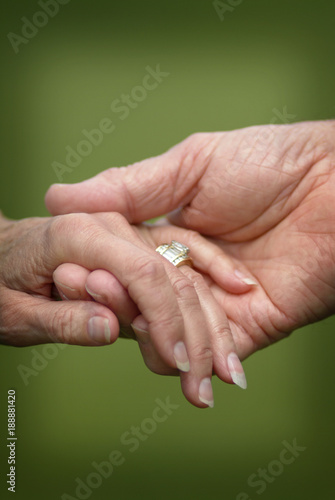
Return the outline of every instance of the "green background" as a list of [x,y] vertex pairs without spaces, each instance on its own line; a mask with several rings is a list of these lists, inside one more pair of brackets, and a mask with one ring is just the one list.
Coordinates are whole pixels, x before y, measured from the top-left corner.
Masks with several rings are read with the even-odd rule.
[[[23,16],[31,19],[40,8],[36,1],[10,0],[1,2],[1,165],[0,208],[12,219],[47,214],[42,197],[50,184],[58,181],[51,162],[64,162],[66,145],[74,148],[83,137],[81,130],[95,128],[103,117],[112,118],[117,128],[71,172],[64,174],[63,182],[73,183],[111,166],[124,165],[162,152],[193,132],[231,129],[271,122],[285,108],[297,121],[334,118],[335,43],[334,28],[335,5],[332,1],[243,0],[221,20],[210,1],[70,1],[26,44],[21,44],[16,55],[7,37],[8,32],[21,34]],[[157,377],[146,369],[135,343],[121,340],[109,348],[68,347],[57,351],[46,351],[44,346],[17,349],[1,346],[0,498],[11,498],[6,489],[6,407],[8,388],[17,389],[17,499],[60,499],[64,492],[75,497],[75,478],[84,479],[94,471],[91,463],[105,461],[112,450],[118,449],[126,459],[88,498],[97,499],[237,499],[242,491],[252,499],[334,499],[334,357],[334,321],[330,319],[294,333],[289,339],[255,355],[244,363],[249,385],[247,392],[214,380],[215,410],[198,410],[183,399],[177,378]],[[123,122],[110,108],[111,102],[141,83],[147,64],[171,73]],[[306,448],[261,494],[247,483],[249,476],[279,457],[284,441],[294,441]],[[119,440],[123,434],[152,416],[157,397],[180,406],[133,452]],[[17,369],[20,364],[31,368],[36,352],[56,356],[40,365],[40,371],[25,384]]]

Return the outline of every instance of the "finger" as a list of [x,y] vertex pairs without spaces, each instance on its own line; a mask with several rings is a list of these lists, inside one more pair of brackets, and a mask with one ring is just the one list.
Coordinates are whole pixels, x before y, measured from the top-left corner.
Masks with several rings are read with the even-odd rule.
[[[52,270],[55,259],[58,265],[63,262],[74,261],[89,270],[104,269],[113,274],[126,289],[148,323],[150,333],[160,332],[159,354],[169,366],[176,367],[173,351],[175,343],[184,338],[184,322],[169,275],[166,271],[161,257],[153,250],[141,248],[112,234],[104,227],[96,228],[100,218],[106,226],[109,222],[117,232],[120,224],[124,226],[124,218],[117,214],[100,214],[101,217],[85,215],[87,224],[95,227],[94,234],[90,231],[81,231],[84,215],[71,214],[58,218],[50,219],[48,233],[50,240],[50,247],[55,249],[50,264]],[[68,233],[73,237],[68,239]]]
[[153,372],[162,375],[179,375],[179,370],[167,366],[158,353],[151,340],[150,335],[148,331],[148,326],[146,322],[142,316],[137,316],[134,320],[131,326],[132,330],[135,334],[144,361],[147,367]]
[[[170,367],[163,361],[150,337],[148,324],[142,316],[138,316],[139,312],[136,306],[120,283],[109,273],[101,270],[91,272],[87,280],[86,287],[94,299],[112,309],[124,326],[132,323],[132,330],[135,334],[143,357],[146,365],[152,372],[164,375],[175,375],[179,373],[176,369]],[[126,337],[131,337],[131,332],[123,327],[120,332]]]
[[[173,210],[168,213],[167,218],[170,223],[174,225],[182,228],[186,228],[198,231],[205,235],[209,226],[208,221],[208,214],[206,218],[203,217],[203,211],[194,207],[194,204],[186,204]],[[211,235],[214,233],[210,233]]]
[[86,290],[85,285],[87,279],[90,273],[90,271],[76,264],[70,263],[64,263],[57,267],[53,274],[53,280],[62,298],[66,300],[92,300],[92,298]]
[[[182,389],[185,396],[192,404],[199,407],[214,406],[214,401],[211,380],[213,369],[213,357],[212,348],[209,337],[207,333],[207,325],[205,316],[192,280],[179,269],[175,268],[171,263],[166,263],[178,273],[178,277],[174,282],[174,288],[179,305],[183,315],[184,323],[187,327],[185,330],[184,340],[175,344],[174,356],[177,361],[177,366],[180,370],[181,374]],[[157,348],[159,344],[159,337],[153,334],[151,336],[153,344]]]
[[85,286],[88,293],[93,299],[109,308],[117,316],[121,326],[129,326],[134,318],[139,315],[139,310],[129,295],[127,291],[117,278],[110,273],[104,270],[97,270],[90,273],[87,277]]
[[66,263],[59,266],[53,274],[54,282],[62,298],[69,300],[94,300],[108,307],[117,317],[121,326],[130,325],[132,321],[139,313],[138,309],[134,303],[130,298],[127,292],[118,280],[108,272],[103,270],[99,270],[91,272],[85,268],[71,263]]
[[[211,143],[213,139],[213,134],[196,134],[158,157],[147,159],[130,166],[121,168],[111,168],[86,181],[72,185],[56,184],[50,187],[45,196],[45,204],[51,214],[56,215],[77,212],[95,213],[100,212],[118,212],[124,215],[129,222],[136,223],[164,214],[182,205],[188,203],[191,193],[206,167],[206,159],[212,150]],[[204,162],[200,162],[201,168],[193,168],[194,159],[199,157],[200,151],[204,158]]]
[[179,376],[179,371],[166,365],[166,364],[159,355],[157,351],[153,345],[151,341],[144,343],[138,341],[138,345],[143,358],[144,362],[148,369],[154,373],[161,375],[175,376]]
[[[99,346],[112,344],[118,338],[119,326],[117,319],[113,313],[103,306],[93,302],[71,301],[55,301],[48,299],[33,297],[22,292],[12,291],[12,293],[6,293],[7,300],[6,311],[2,320],[2,324],[6,325],[7,336],[1,335],[3,343],[20,346],[26,346],[44,343],[55,342],[86,346]],[[16,305],[20,301],[20,309],[24,315],[24,321],[17,322]]]
[[[179,342],[175,345],[174,352],[175,359],[177,359],[177,366],[183,371],[189,371],[185,376],[182,387],[185,396],[194,404],[201,407],[208,406],[212,406],[212,394],[208,400],[208,393],[211,389],[211,385],[208,381],[212,372],[211,356],[210,347],[206,333],[203,311],[199,305],[197,296],[192,289],[190,295],[191,299],[186,298],[184,292],[181,297],[176,293],[177,298],[180,303],[185,325],[190,325],[185,331],[185,335],[187,348],[184,347],[184,342]],[[148,326],[142,315],[138,316],[138,309],[135,307],[132,314],[135,319],[132,323],[132,328],[136,335],[143,358],[148,368],[155,373],[166,375],[175,375],[179,372],[167,365],[159,354],[162,340],[161,333],[158,339],[154,334],[150,335]],[[110,304],[111,296],[108,292],[108,284],[110,275],[104,271],[95,271],[89,276],[89,280],[95,277],[100,278],[92,287],[97,286],[96,291],[106,279],[104,288],[105,294],[103,300],[94,293],[94,298],[106,305]],[[199,392],[199,388],[204,385],[204,379],[208,387],[206,389],[206,397]],[[179,284],[178,286],[189,286],[193,287],[193,283],[186,281],[183,285]],[[187,343],[187,333],[191,337],[191,341]],[[170,267],[179,274],[179,270]],[[92,286],[87,283],[87,288]]]
[[[192,283],[169,262],[152,249],[144,249],[140,239],[136,240],[136,245],[114,236],[103,227],[96,231],[97,219],[103,221],[106,227],[109,223],[117,232],[117,224],[124,224],[124,218],[118,214],[99,214],[93,217],[86,215],[88,225],[94,223],[95,230],[94,235],[89,231],[78,230],[78,219],[82,225],[84,215],[71,215],[50,219],[49,235],[51,248],[55,248],[57,260],[73,261],[75,257],[78,264],[89,269],[105,269],[112,273],[128,291],[130,296],[149,325],[149,332],[155,347],[166,364],[171,367],[183,368],[188,357],[184,341],[186,331],[197,337],[199,331],[205,331],[206,325],[204,316],[199,305],[199,300]],[[192,375],[192,384],[189,384],[185,395],[189,401],[197,406],[204,406],[199,395],[199,389],[203,384],[204,379],[209,379],[212,373],[212,357],[210,345],[207,338],[200,334],[201,342],[194,348],[190,359]],[[72,235],[71,239],[65,237],[68,232]],[[61,230],[65,225],[67,229],[65,233]]]
[[154,239],[157,245],[163,244],[162,237],[166,238],[166,243],[175,240],[179,241],[190,248],[190,255],[193,259],[194,267],[198,270],[208,275],[220,286],[229,293],[245,293],[251,290],[255,286],[257,286],[257,281],[244,266],[220,247],[218,242],[213,239],[205,238],[195,231],[186,230],[175,226],[167,225],[162,226],[161,220],[158,225],[154,224],[146,225],[150,232],[150,237]]
[[192,269],[187,266],[182,266],[181,270],[186,274],[193,283],[201,304],[205,313],[208,327],[208,332],[211,342],[213,357],[213,366],[215,374],[222,380],[228,383],[234,383],[244,389],[247,387],[246,379],[243,368],[237,354],[237,350],[230,327],[228,319],[224,311],[217,302],[205,281],[201,276]]
[[[161,215],[166,210],[173,210],[176,206],[177,200],[171,203],[171,197],[176,185],[166,186],[166,166],[170,164],[169,159],[163,154],[161,157],[152,158],[128,167],[109,169],[88,180],[73,185],[59,184],[52,185],[46,194],[45,201],[46,206],[51,214],[56,215],[77,212],[85,212],[90,213],[111,211],[122,213],[129,222],[138,222],[157,215]],[[159,208],[156,202],[160,199]],[[173,165],[176,169],[179,165]]]

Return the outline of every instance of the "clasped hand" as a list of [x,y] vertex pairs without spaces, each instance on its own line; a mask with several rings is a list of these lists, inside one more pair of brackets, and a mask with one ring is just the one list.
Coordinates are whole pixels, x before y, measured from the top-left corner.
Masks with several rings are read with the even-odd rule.
[[[47,193],[46,204],[54,218],[12,222],[3,220],[1,228],[0,304],[1,312],[0,331],[2,342],[14,345],[26,345],[51,341],[87,345],[102,345],[116,340],[121,325],[124,336],[136,336],[145,361],[151,370],[163,374],[180,374],[183,392],[190,402],[199,407],[214,405],[211,381],[212,372],[226,382],[246,387],[243,369],[240,362],[255,351],[285,337],[294,329],[333,314],[335,301],[334,208],[334,121],[283,126],[256,127],[225,133],[195,134],[159,157],[149,159],[129,167],[108,170],[89,180],[75,185],[53,185]],[[190,247],[196,268],[176,268],[154,251],[157,246],[174,238]],[[169,213],[168,220],[153,226],[139,224],[147,219]],[[54,301],[55,286],[63,301]]]

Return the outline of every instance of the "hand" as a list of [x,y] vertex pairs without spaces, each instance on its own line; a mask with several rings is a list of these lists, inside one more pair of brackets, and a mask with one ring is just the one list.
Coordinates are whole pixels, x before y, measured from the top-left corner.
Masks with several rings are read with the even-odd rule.
[[145,242],[120,214],[109,213],[92,215],[76,214],[44,219],[28,219],[17,222],[1,219],[0,236],[0,337],[2,343],[19,346],[50,342],[64,342],[82,345],[101,345],[115,341],[120,330],[116,316],[106,307],[94,302],[80,301],[58,302],[53,299],[53,272],[63,263],[72,262],[91,271],[95,269],[104,269],[115,276],[127,292],[148,326],[151,341],[165,365],[175,370],[180,369],[184,371],[181,377],[183,391],[188,400],[197,406],[211,405],[213,398],[210,380],[213,367],[213,353],[207,331],[215,328],[221,335],[222,355],[219,359],[219,372],[222,377],[232,382],[227,356],[236,352],[225,316],[218,306],[204,283],[190,274],[186,274],[172,265]]
[[335,306],[335,272],[334,231],[335,223],[334,168],[335,122],[311,122],[285,126],[270,126],[256,127],[225,133],[196,134],[159,157],[147,160],[126,168],[108,170],[90,180],[74,185],[56,185],[50,188],[46,197],[47,208],[54,214],[75,211],[89,211],[114,210],[124,214],[130,222],[135,223],[181,208],[169,218],[171,222],[213,237],[216,247],[237,260],[260,285],[252,293],[243,295],[226,294],[220,286],[212,285],[212,290],[228,317],[236,346],[242,360],[256,350],[284,337],[294,329],[333,314]]
[[[240,294],[251,291],[253,281],[251,277],[247,275],[237,262],[227,256],[206,238],[202,237],[195,232],[164,224],[160,221],[159,225],[141,225],[133,228],[146,243],[155,248],[164,242],[176,239],[193,248],[192,255],[194,269],[184,266],[180,267],[179,271],[187,276],[193,283],[208,321],[207,333],[209,337],[213,355],[213,371],[223,380],[230,383],[232,381],[246,389],[246,382],[242,368],[237,358],[230,358],[231,366],[226,369],[225,359],[231,350],[231,333],[225,316],[210,292],[210,288],[214,285],[214,278],[219,282],[223,290],[231,293]],[[97,270],[92,272],[78,265],[66,263],[58,267],[53,274],[54,281],[61,296],[64,300],[94,300],[108,307],[119,319],[121,330],[121,336],[134,338],[134,331],[146,365],[155,373],[167,375],[177,375],[176,370],[167,366],[157,352],[148,332],[148,326],[127,292],[118,280],[105,270]],[[219,321],[221,317],[221,327]]]

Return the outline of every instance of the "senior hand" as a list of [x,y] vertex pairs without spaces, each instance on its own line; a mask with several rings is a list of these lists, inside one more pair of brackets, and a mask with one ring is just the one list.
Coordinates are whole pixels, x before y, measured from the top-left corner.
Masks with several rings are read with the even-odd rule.
[[[206,333],[209,337],[213,355],[213,371],[223,380],[229,383],[233,382],[241,387],[246,389],[246,381],[242,367],[236,355],[232,353],[231,334],[227,319],[215,300],[210,290],[214,283],[211,273],[219,280],[223,289],[231,293],[239,294],[250,291],[255,284],[250,276],[246,275],[244,269],[207,239],[192,231],[165,224],[161,222],[157,225],[140,225],[133,228],[146,243],[155,248],[163,242],[177,239],[193,249],[191,253],[194,265],[194,270],[187,266],[181,266],[178,271],[184,274],[193,284],[203,310],[207,319],[207,328]],[[92,272],[78,265],[66,263],[57,268],[53,274],[55,283],[62,298],[66,300],[94,300],[110,308],[119,320],[121,328],[120,336],[136,338],[146,364],[153,372],[166,375],[176,375],[176,371],[167,366],[157,352],[148,332],[148,326],[143,317],[123,286],[115,277],[105,270],[100,269]]]
[[115,276],[138,309],[147,325],[153,345],[165,365],[174,370],[182,369],[181,379],[183,391],[189,401],[199,407],[209,406],[213,404],[211,381],[213,366],[212,346],[207,334],[207,330],[216,329],[222,336],[222,356],[220,360],[221,376],[232,382],[228,358],[232,354],[237,358],[236,351],[225,316],[203,282],[196,280],[197,293],[192,279],[173,266],[148,245],[120,214],[110,213],[93,215],[76,214],[44,219],[28,219],[16,222],[0,218],[0,339],[2,343],[18,346],[24,346],[48,342],[63,342],[82,345],[102,345],[115,341],[120,330],[116,316],[105,306],[95,302],[79,301],[53,301],[53,273],[63,263],[74,263],[88,270],[103,269]]
[[294,329],[333,314],[335,307],[335,122],[305,122],[287,126],[270,126],[254,127],[226,133],[196,134],[157,158],[152,158],[126,168],[108,170],[90,180],[74,185],[56,185],[51,187],[46,196],[47,208],[54,214],[76,211],[92,212],[113,210],[124,214],[130,222],[135,223],[179,209],[170,219],[174,223],[213,237],[218,248],[231,255],[257,279],[259,286],[251,293],[240,295],[227,294],[219,284],[212,286],[212,291],[228,316],[238,353],[242,359],[258,349],[282,338]]

